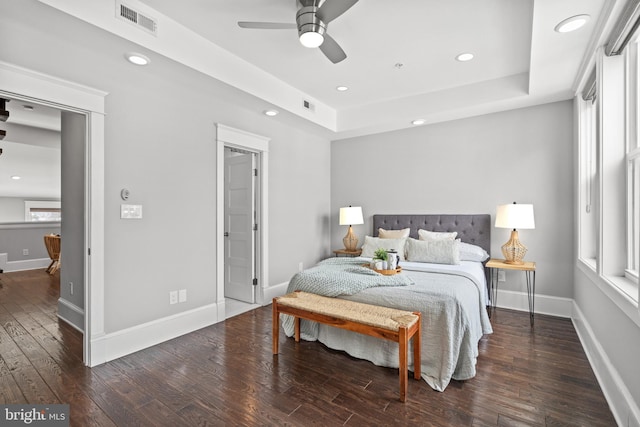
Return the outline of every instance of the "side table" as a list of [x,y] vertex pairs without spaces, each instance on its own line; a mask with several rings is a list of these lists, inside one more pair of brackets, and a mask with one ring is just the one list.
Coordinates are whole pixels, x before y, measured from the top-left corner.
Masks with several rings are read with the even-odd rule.
[[511,270],[524,271],[526,279],[528,301],[529,305],[530,323],[532,328],[534,325],[535,283],[536,262],[526,261],[521,264],[507,264],[504,259],[491,259],[486,263],[486,267],[490,269],[490,279],[491,314],[495,310],[497,301],[498,281],[498,274],[499,270]]
[[345,249],[340,249],[336,250],[332,250],[336,257],[340,256],[340,255],[352,257],[356,257],[361,255],[362,251],[361,249],[357,249],[354,251],[349,251]]

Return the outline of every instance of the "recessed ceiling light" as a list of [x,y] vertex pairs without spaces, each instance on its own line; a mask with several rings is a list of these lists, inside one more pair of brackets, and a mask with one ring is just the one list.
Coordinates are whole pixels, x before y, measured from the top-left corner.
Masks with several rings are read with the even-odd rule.
[[21,178],[20,176],[14,175],[10,177],[12,178],[10,179],[16,180],[20,180]]
[[146,65],[150,63],[150,59],[146,56],[139,53],[134,52],[130,52],[125,54],[125,58],[130,62],[133,64],[142,66]]
[[470,53],[462,53],[458,55],[457,55],[455,59],[458,61],[463,62],[469,61],[473,59],[474,57],[474,55]]
[[337,86],[336,89],[338,91],[343,92],[348,90],[349,88],[346,86]]
[[411,122],[413,126],[414,125],[421,125],[425,123],[426,121],[423,119],[416,119]]
[[264,114],[271,117],[278,115],[280,113],[276,110],[266,110],[265,109]]
[[576,30],[580,28],[586,24],[590,18],[590,15],[584,14],[573,16],[562,21],[556,25],[555,30],[556,32],[563,33],[570,32]]

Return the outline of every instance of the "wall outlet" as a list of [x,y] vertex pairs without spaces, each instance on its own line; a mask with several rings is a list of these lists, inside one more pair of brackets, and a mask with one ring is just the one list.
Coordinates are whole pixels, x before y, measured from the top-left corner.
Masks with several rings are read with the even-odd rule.
[[179,290],[179,296],[178,300],[180,303],[188,301],[187,300],[187,290],[185,289],[181,289],[183,290]]
[[23,249],[23,254],[24,256],[28,256],[29,254],[29,249]]
[[170,291],[169,295],[169,302],[170,304],[174,304],[178,303],[178,291]]
[[504,282],[506,281],[506,277],[505,272],[504,270],[499,270],[498,273],[498,281],[500,282]]

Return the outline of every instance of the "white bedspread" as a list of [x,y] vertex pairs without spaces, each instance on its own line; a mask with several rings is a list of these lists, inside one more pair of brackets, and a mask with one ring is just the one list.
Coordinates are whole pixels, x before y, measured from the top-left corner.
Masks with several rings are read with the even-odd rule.
[[[479,341],[483,335],[493,333],[486,309],[486,283],[482,264],[464,261],[458,266],[402,262],[403,274],[409,275],[416,284],[402,287],[372,287],[352,295],[338,297],[346,299],[422,313],[422,378],[435,390],[444,391],[451,379],[466,380],[475,376]],[[323,325],[309,328],[302,320],[302,338],[306,340],[318,340],[331,348],[345,351],[352,356],[370,361],[379,366],[398,368],[398,347],[397,343]],[[285,327],[285,333],[290,337],[293,333],[292,328]],[[412,351],[409,355],[409,367],[413,369]]]

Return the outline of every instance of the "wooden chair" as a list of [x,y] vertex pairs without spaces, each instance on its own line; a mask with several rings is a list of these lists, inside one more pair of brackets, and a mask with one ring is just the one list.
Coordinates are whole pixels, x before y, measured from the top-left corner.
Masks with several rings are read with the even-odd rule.
[[60,257],[61,243],[61,239],[59,235],[50,234],[44,236],[44,240],[45,246],[50,257],[52,261],[46,271],[52,275],[60,268],[61,262]]

